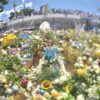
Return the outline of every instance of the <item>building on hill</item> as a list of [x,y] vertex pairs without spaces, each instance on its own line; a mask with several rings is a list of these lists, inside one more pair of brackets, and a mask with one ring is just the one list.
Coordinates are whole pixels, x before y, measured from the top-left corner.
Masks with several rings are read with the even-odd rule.
[[40,12],[41,14],[45,14],[45,15],[49,13],[50,13],[49,6],[48,8],[48,4],[44,5],[43,4],[40,8]]

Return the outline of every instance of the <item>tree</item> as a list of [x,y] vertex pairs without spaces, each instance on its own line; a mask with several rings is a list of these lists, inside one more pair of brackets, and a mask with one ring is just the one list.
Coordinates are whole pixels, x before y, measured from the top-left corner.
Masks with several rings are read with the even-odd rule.
[[24,12],[22,13],[26,16],[30,15],[28,16],[31,16],[31,13],[35,10],[30,8],[24,8],[26,9],[22,9],[21,12]]
[[0,11],[1,13],[4,9],[4,5],[6,5],[7,4],[9,0],[0,0]]
[[12,13],[11,11],[9,19],[12,20],[13,19],[15,15],[13,11]]
[[15,14],[15,12],[11,12],[10,15],[9,20],[11,20],[16,16],[17,17],[20,16],[24,16],[22,15],[27,16],[29,16],[27,15],[31,16],[31,13],[35,10],[30,8],[26,8],[21,10],[19,11],[20,12],[16,11],[16,15]]

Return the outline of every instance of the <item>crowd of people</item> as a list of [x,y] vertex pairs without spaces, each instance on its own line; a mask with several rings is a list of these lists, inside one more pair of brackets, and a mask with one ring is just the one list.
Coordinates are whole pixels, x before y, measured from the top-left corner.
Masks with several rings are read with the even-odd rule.
[[83,30],[88,31],[93,31],[93,29],[94,29],[92,24],[91,24],[87,19],[84,23],[79,20],[75,20],[74,24],[76,32],[85,31]]

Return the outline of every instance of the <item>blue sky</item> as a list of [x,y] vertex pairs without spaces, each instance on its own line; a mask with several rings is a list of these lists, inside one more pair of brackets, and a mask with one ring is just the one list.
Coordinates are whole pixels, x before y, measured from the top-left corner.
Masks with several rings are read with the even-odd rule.
[[[92,12],[100,15],[100,12],[97,12],[97,8],[100,8],[100,0],[25,0],[26,6],[28,7],[32,7],[36,9],[37,10],[39,10],[39,7],[44,4],[49,4],[49,7],[52,8],[57,8],[72,9],[77,9],[89,12]],[[8,5],[5,6],[5,11],[1,13],[0,14],[0,19],[7,19],[9,17],[9,13],[14,10],[12,8],[13,2],[14,0],[10,0],[9,1]],[[16,2],[17,4],[17,10],[19,10],[23,8],[22,4],[21,6],[23,0],[15,0]]]

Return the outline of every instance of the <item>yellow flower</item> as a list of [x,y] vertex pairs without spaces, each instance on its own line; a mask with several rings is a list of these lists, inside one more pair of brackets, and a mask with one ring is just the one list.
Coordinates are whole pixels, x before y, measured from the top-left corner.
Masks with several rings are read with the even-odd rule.
[[46,90],[47,90],[52,88],[52,84],[49,80],[45,80],[41,83],[41,87]]
[[17,38],[17,36],[11,33],[9,34],[8,34],[5,36],[4,37],[2,43],[3,41],[3,45],[9,45],[13,43],[13,40],[14,42]]
[[56,100],[62,100],[64,98],[62,96],[58,96],[57,95]]
[[2,81],[3,83],[7,83],[7,80],[4,75],[2,78]]
[[72,34],[76,31],[73,29],[68,29],[67,31]]
[[15,97],[11,96],[7,99],[10,100],[14,100],[14,98]]
[[76,72],[78,76],[85,76],[87,73],[85,69],[77,69]]
[[55,90],[53,89],[51,92],[51,96],[55,97],[59,96],[59,93]]
[[100,57],[100,49],[99,49],[95,51],[95,55],[98,57]]
[[73,87],[72,86],[68,84],[65,88],[65,90],[68,94],[69,93],[71,92]]
[[37,94],[33,96],[33,100],[43,100],[41,95],[37,95]]

